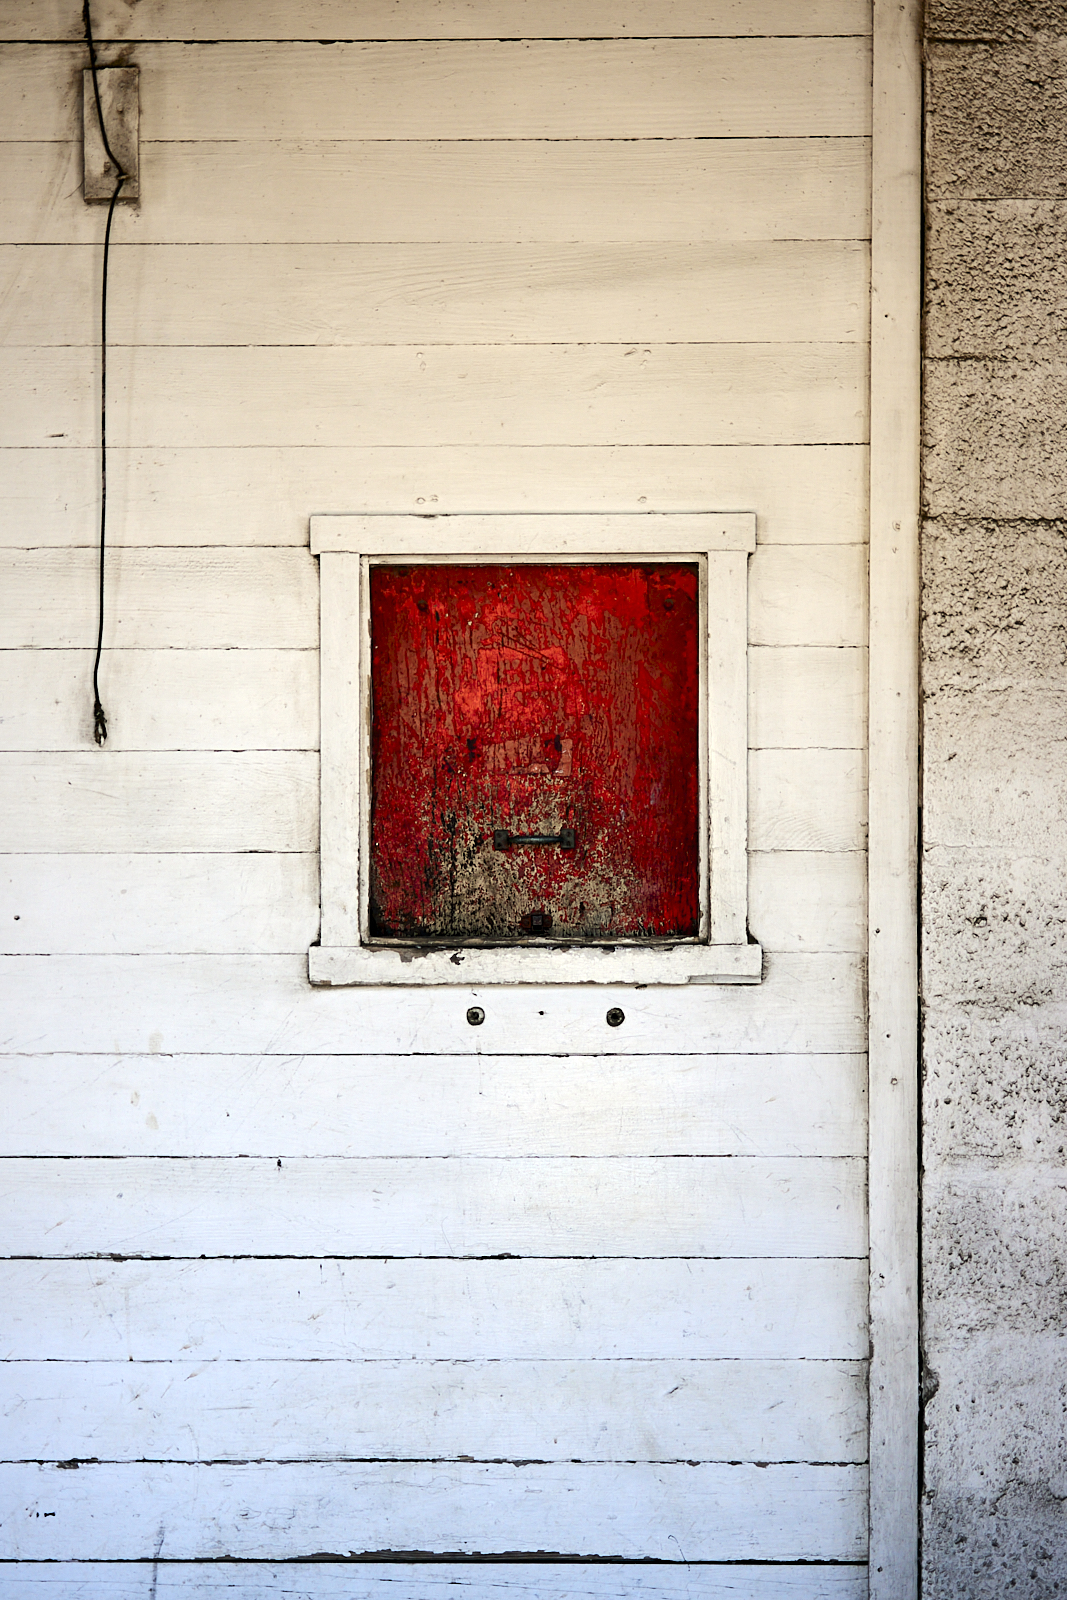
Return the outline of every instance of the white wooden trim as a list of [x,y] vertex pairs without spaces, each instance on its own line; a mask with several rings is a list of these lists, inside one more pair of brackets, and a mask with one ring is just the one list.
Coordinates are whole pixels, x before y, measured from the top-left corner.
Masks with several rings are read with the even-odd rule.
[[319,713],[330,721],[321,744],[331,752],[329,761],[320,759],[320,845],[321,941],[329,945],[358,944],[359,928],[360,795],[361,781],[359,727],[351,712],[359,692],[360,656],[358,633],[350,627],[351,615],[360,615],[360,557],[338,552],[321,557],[320,606],[321,660],[330,662],[330,690],[326,693],[324,676]]
[[[747,568],[756,537],[754,513],[691,513],[499,514],[312,516],[310,550],[320,557],[322,762],[322,937],[309,953],[309,979],[316,984],[454,985],[754,983],[762,976],[762,949],[747,941]],[[589,557],[694,559],[701,567],[706,632],[700,760],[706,819],[701,848],[702,935],[696,942],[652,945],[621,941],[610,946],[548,946],[534,942],[507,946],[384,944],[367,938],[369,834],[369,610],[358,568],[370,561],[578,561]]]
[[597,514],[505,513],[493,514],[399,515],[390,514],[316,515],[310,518],[310,545],[313,556],[328,551],[345,551],[376,557],[439,559],[446,555],[510,561],[524,555],[540,561],[566,556],[609,555],[695,555],[724,550],[752,552],[755,548],[755,516],[751,513],[716,515],[705,513],[601,513]]
[[873,1600],[911,1600],[918,1594],[918,1488],[917,969],[919,352],[921,241],[921,0],[874,0],[874,44],[870,542],[869,1038],[870,1286],[870,1594]]

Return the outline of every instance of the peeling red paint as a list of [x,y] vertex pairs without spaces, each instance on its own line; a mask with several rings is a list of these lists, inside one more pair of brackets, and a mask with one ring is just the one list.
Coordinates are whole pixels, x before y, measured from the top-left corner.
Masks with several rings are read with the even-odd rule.
[[[698,924],[698,577],[694,566],[617,564],[589,566],[382,566],[371,569],[373,731],[371,929],[378,936],[522,938],[522,920],[538,910],[551,914],[552,939],[695,935]],[[575,849],[546,844],[493,851],[493,831],[557,835],[562,826],[576,829]]]

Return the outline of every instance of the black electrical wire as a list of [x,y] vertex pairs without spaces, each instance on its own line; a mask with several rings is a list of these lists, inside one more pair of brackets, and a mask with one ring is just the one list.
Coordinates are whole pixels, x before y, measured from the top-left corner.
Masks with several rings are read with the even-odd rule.
[[98,628],[93,674],[94,716],[94,740],[101,747],[107,739],[107,721],[99,690],[99,675],[104,625],[106,526],[106,477],[107,459],[106,426],[107,328],[107,296],[110,238],[114,211],[123,185],[128,177],[113,153],[107,135],[102,108],[95,49],[92,32],[89,0],[83,0],[83,22],[90,63],[98,123],[105,153],[118,174],[115,188],[109,203],[103,243],[101,306],[100,457],[100,513],[98,599]]

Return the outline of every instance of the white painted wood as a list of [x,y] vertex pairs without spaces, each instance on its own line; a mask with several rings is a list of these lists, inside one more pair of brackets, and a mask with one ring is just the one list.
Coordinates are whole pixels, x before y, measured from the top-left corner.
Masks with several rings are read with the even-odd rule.
[[749,735],[751,748],[862,748],[866,734],[867,661],[865,651],[854,647],[751,647],[749,654]]
[[[438,1562],[407,1564],[292,1563],[273,1567],[254,1562],[201,1564],[167,1563],[148,1568],[158,1600],[219,1600],[340,1600],[434,1600],[447,1594],[448,1600],[504,1600],[529,1591],[530,1565],[501,1562],[452,1564]],[[750,1564],[556,1564],[538,1560],[534,1574],[539,1600],[705,1600],[867,1600],[866,1563],[791,1566]],[[125,1563],[58,1563],[9,1565],[4,1580],[16,1600],[147,1600],[145,1569]]]
[[279,952],[304,950],[319,932],[318,859],[315,854],[132,854],[74,855],[0,854],[0,953],[80,953]]
[[749,856],[749,914],[752,933],[766,949],[774,951],[831,950],[862,952],[866,947],[866,860],[863,851],[845,853],[784,851],[775,853],[755,852]]
[[[510,1465],[457,1463],[433,1464],[102,1465],[66,1471],[34,1464],[0,1465],[0,1516],[4,1556],[26,1559],[204,1557],[286,1558],[328,1551],[548,1552],[676,1559],[679,1545],[688,1559],[862,1559],[866,1550],[866,1470],[855,1466],[600,1463]],[[101,1513],[116,1504],[125,1507],[122,1517]]]
[[753,558],[750,579],[750,639],[753,644],[773,646],[801,645],[831,647],[864,646],[866,642],[867,551],[863,545],[812,545],[803,547],[760,549]]
[[[146,1581],[156,1584],[154,1600],[336,1600],[458,1600],[506,1600],[529,1592],[530,1565],[489,1563],[294,1564],[273,1567],[247,1562],[232,1565],[167,1563],[147,1568],[116,1563],[56,1563],[10,1566],[4,1576],[12,1600],[134,1600],[148,1600]],[[708,1600],[867,1600],[866,1564],[785,1566],[714,1564],[565,1564],[538,1561],[534,1575],[539,1600]]]
[[147,1158],[76,1159],[7,1160],[0,1169],[0,1251],[8,1256],[59,1256],[117,1253],[151,1258],[203,1256],[490,1256],[502,1253],[543,1256],[861,1256],[866,1248],[864,1164],[858,1158],[481,1158],[239,1160]]
[[[311,517],[310,550],[322,556],[323,632],[322,636],[323,944],[309,951],[309,976],[312,984],[478,985],[758,982],[762,975],[762,951],[747,941],[747,732],[746,598],[748,557],[756,545],[755,518],[749,514],[505,514],[494,515],[397,516],[388,514],[324,515]],[[369,665],[371,648],[368,602],[360,603],[360,580],[351,563],[376,559],[528,560],[643,557],[650,555],[699,558],[707,641],[701,671],[702,798],[705,819],[700,862],[701,900],[711,911],[701,919],[709,941],[648,949],[628,944],[582,948],[536,944],[503,948],[374,948],[368,936],[369,870],[370,849],[369,773],[371,757]],[[357,883],[360,893],[358,925],[353,900]]]
[[[289,956],[13,956],[0,958],[0,1049],[15,1053],[44,1051],[107,1052],[380,1053],[549,1055],[564,1049],[576,1053],[639,1055],[716,1050],[740,1054],[854,1052],[863,1048],[866,1026],[862,963],[848,955],[780,954],[768,958],[764,984],[633,989],[422,990],[417,1005],[388,990],[327,990],[308,987],[305,958]],[[471,1028],[465,1009],[479,999],[487,1012],[483,1026]],[[626,1022],[616,1030],[606,1025],[606,1010],[617,1003],[625,1012]]]
[[[108,751],[283,749],[318,749],[318,658],[313,650],[250,650],[104,650],[99,678],[108,712]],[[93,653],[90,649],[0,649],[0,750],[51,751],[90,749],[92,741],[91,684]]]
[[[212,648],[257,647],[315,649],[318,642],[316,569],[306,550],[114,550],[109,551],[105,637],[109,645],[129,648]],[[6,551],[0,558],[0,584],[5,602],[0,615],[0,647],[78,648],[92,643],[95,637],[97,557],[89,550],[68,551]]]
[[860,1260],[636,1261],[261,1261],[247,1260],[190,1262],[0,1261],[5,1306],[4,1359],[53,1360],[375,1359],[475,1360],[535,1359],[867,1359],[866,1263]]
[[[115,242],[467,242],[632,241],[720,242],[726,239],[861,239],[869,237],[869,141],[865,138],[610,141],[521,141],[333,142],[309,139],[141,144],[144,199],[138,212],[124,212],[115,225]],[[100,220],[79,198],[80,140],[8,145],[0,214],[3,236],[7,241],[96,243]]]
[[870,950],[871,1482],[871,1594],[874,1600],[911,1600],[918,1592],[918,1510],[919,1442],[918,1378],[917,949],[919,490],[922,64],[922,9],[917,0],[894,4],[875,0],[872,303],[871,599],[870,690]]
[[[448,557],[504,561],[527,558],[541,561],[563,555],[577,560],[585,556],[717,556],[727,551],[750,554],[756,548],[756,519],[753,513],[700,512],[687,514],[566,512],[531,515],[508,510],[489,515],[423,513],[401,516],[385,513],[321,515],[311,517],[310,548],[313,556],[337,550],[373,557],[438,559]],[[723,569],[723,581],[728,584],[733,572]]]
[[866,841],[866,763],[863,751],[837,750],[766,750],[752,751],[749,763],[751,804],[750,835],[753,851],[862,851]]
[[95,749],[90,752],[33,754],[7,753],[0,756],[0,809],[4,816],[4,848],[12,852],[173,852],[309,851],[317,848],[318,760],[314,752],[174,752],[126,753]]
[[[540,945],[531,942],[503,947],[382,945],[312,946],[308,953],[308,979],[315,986],[385,985],[394,987],[455,986],[503,987],[557,985],[758,985],[763,974],[763,952],[758,944],[662,944],[646,947],[621,941],[610,946]],[[342,868],[336,876],[348,882]]]
[[[613,512],[686,512],[702,504],[758,508],[759,544],[864,543],[867,455],[864,447],[507,447],[489,445],[457,450],[398,446],[390,448],[109,449],[109,545],[306,545],[309,513],[336,506],[401,513],[491,511],[506,503],[526,512],[549,512],[568,505]],[[0,489],[7,512],[0,526],[0,548],[93,545],[97,458],[90,449],[0,449]]]
[[[116,441],[131,445],[469,445],[493,437],[502,444],[853,444],[866,442],[866,353],[861,345],[824,343],[807,345],[643,345],[283,347],[113,349],[109,361],[109,415]],[[92,441],[98,418],[88,377],[94,362],[88,350],[14,349],[5,360],[0,397],[10,413],[10,443],[44,447],[57,438],[78,446]]]
[[6,1345],[15,1360],[153,1360],[403,1360],[654,1359],[860,1359],[866,1356],[865,1267],[859,1261],[514,1261],[274,1262],[245,1261],[0,1263],[0,1280],[13,1292]]
[[361,796],[366,782],[359,710],[363,702],[360,669],[361,563],[358,554],[324,554],[320,561],[320,700],[324,755],[321,765],[320,790],[320,822],[322,941],[328,946],[359,944],[361,917]]
[[[142,96],[142,141],[294,139],[369,140],[794,137],[866,135],[870,126],[870,44],[866,38],[838,37],[523,40],[503,39],[352,43],[293,42],[280,51],[268,44],[220,42],[207,49],[181,43],[138,45],[137,63],[154,93]],[[81,98],[72,68],[84,67],[84,45],[28,46],[10,43],[0,59],[0,142],[71,138],[71,100]]]
[[0,1155],[403,1156],[723,1155],[858,1156],[866,1149],[866,1071],[863,1057],[844,1055],[606,1057],[570,1055],[531,1057],[225,1056],[11,1056],[0,1059],[0,1095],[6,1111],[0,1126]]
[[[586,0],[577,18],[571,0],[438,0],[428,7],[422,0],[366,0],[354,11],[348,0],[304,0],[296,12],[289,0],[227,0],[222,8],[212,0],[139,0],[135,8],[126,0],[97,0],[95,30],[101,41],[132,39],[220,40],[497,38],[663,36],[869,34],[870,18],[867,0],[623,0]],[[79,21],[71,18],[66,0],[0,0],[0,40],[80,41]]]
[[[464,343],[671,341],[865,341],[869,334],[868,249],[862,242],[780,241],[725,245],[641,244],[527,246],[474,244],[117,246],[110,255],[111,337],[118,344],[161,345]],[[0,323],[11,345],[93,345],[99,254],[90,246],[41,247],[4,246],[0,248]]]
[[866,1365],[840,1362],[560,1361],[446,1363],[407,1360],[390,1362],[332,1361],[97,1363],[0,1363],[0,1413],[5,1419],[3,1451],[7,1460],[150,1460],[205,1461],[363,1459],[445,1459],[567,1461],[647,1460],[861,1462],[866,1460]]
[[705,714],[708,808],[710,941],[735,945],[744,950],[760,948],[744,945],[748,934],[748,888],[747,865],[749,814],[747,714],[748,710],[747,644],[748,630],[748,552],[742,548],[708,555],[707,594],[707,700]]

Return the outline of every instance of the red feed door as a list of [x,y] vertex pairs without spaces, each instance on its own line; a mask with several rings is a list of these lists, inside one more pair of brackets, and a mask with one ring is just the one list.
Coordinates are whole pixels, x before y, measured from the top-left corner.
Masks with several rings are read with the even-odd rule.
[[372,762],[370,932],[375,937],[496,940],[623,939],[697,935],[699,918],[698,575],[695,565],[617,563],[590,565],[379,565],[371,568]]

